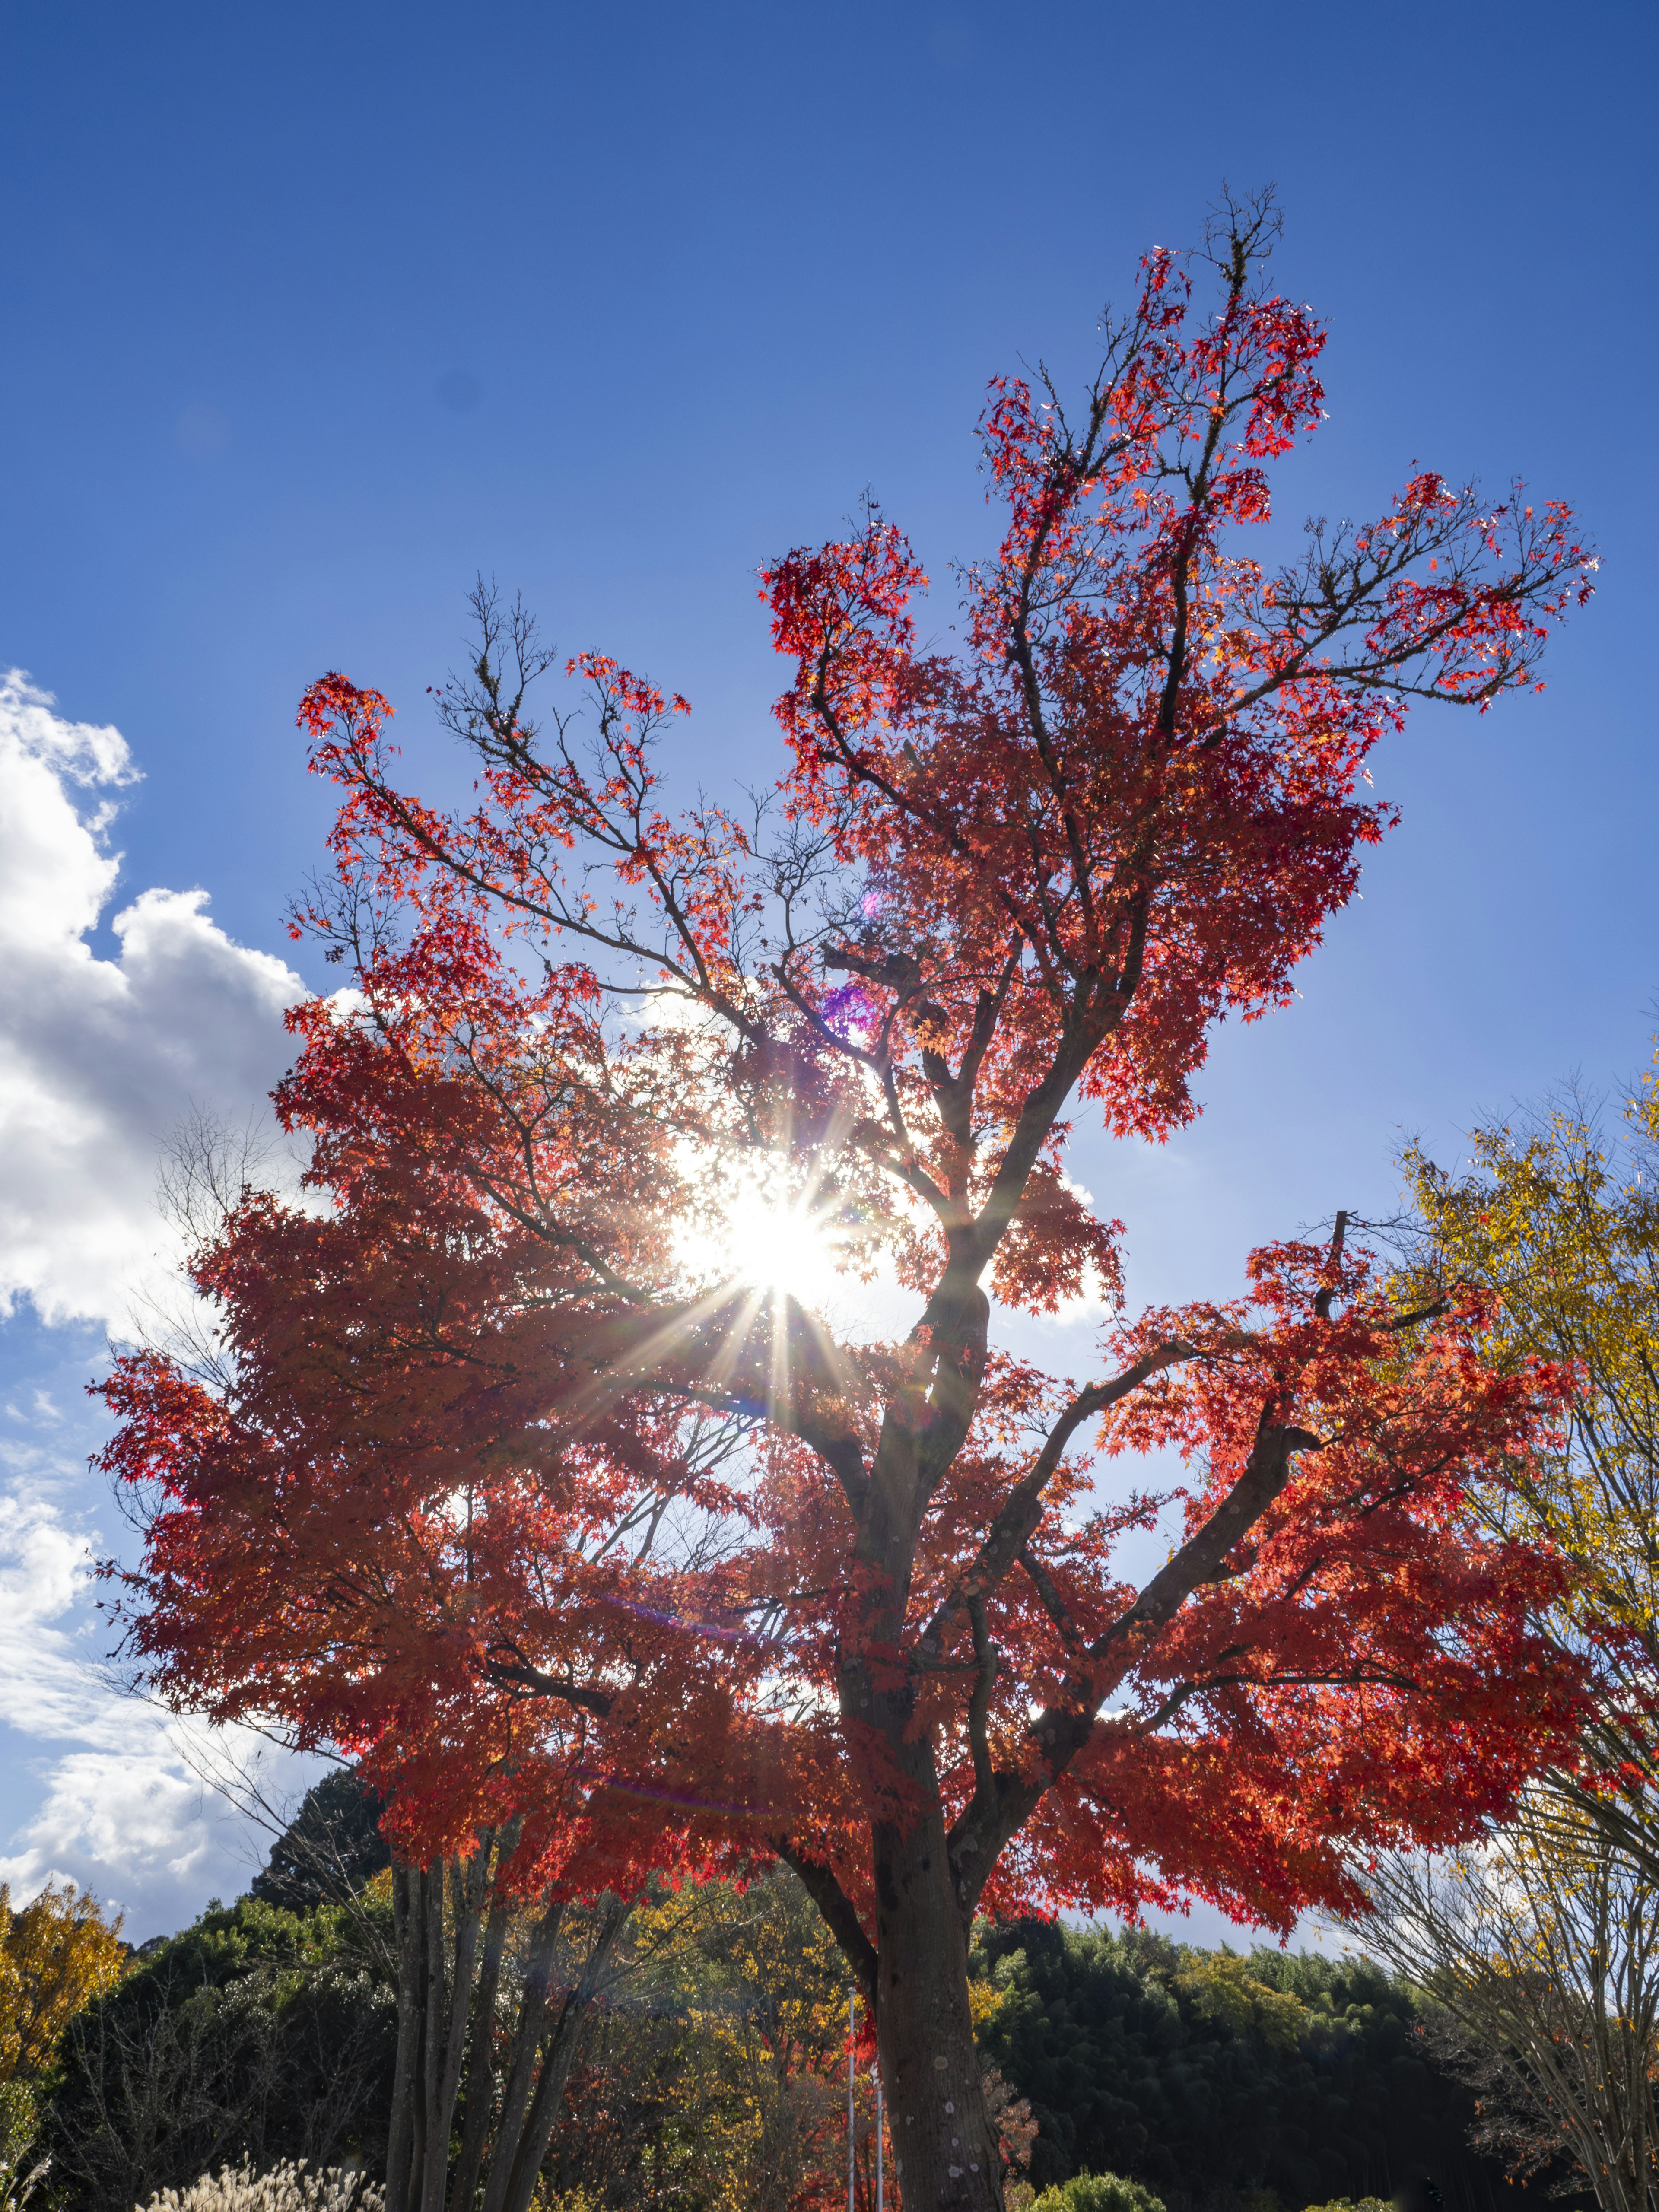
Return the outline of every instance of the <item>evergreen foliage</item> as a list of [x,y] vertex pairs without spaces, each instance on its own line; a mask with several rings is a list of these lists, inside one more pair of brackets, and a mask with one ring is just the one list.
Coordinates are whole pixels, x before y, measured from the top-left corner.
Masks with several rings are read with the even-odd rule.
[[210,1911],[179,1936],[146,1948],[133,1972],[70,2023],[40,2145],[52,2154],[54,2197],[76,2212],[122,2212],[160,2190],[184,2190],[228,2160],[249,2157],[258,2167],[286,2157],[325,2165],[356,2153],[373,2169],[382,2162],[396,2027],[389,1946],[390,1906],[371,1894],[353,1905],[290,1913],[252,1898]]
[[1097,2174],[1082,2173],[1043,2191],[1033,2203],[1030,2212],[1166,2212],[1162,2201],[1139,2185],[1112,2173]]
[[333,1770],[307,1793],[295,1820],[272,1848],[267,1865],[250,1886],[252,1898],[293,1912],[306,1912],[324,1903],[341,1903],[363,1888],[374,1875],[391,1864],[391,1854],[379,1827],[384,1803],[351,1767]]
[[1434,2065],[1418,2033],[1418,2004],[1410,1991],[1366,1960],[1333,1960],[1317,1954],[1200,1952],[1141,1930],[1115,1936],[1031,1919],[978,1926],[974,1970],[1000,1994],[980,2031],[980,2048],[1030,2104],[1038,2128],[1030,2174],[1040,2191],[1081,2174],[1127,2176],[1178,2207],[1234,2201],[1266,2212],[1348,2197],[1399,2198],[1420,2211],[1443,2202],[1456,2212],[1489,2212],[1497,2201],[1519,2212],[1528,2198],[1467,2147],[1474,2107],[1467,2092]]

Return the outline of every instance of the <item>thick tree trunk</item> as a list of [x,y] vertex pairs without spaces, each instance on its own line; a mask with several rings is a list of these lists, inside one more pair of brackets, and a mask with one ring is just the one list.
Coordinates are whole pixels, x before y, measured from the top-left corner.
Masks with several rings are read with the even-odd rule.
[[[844,1723],[878,1731],[913,1802],[925,1808],[910,1826],[878,1820],[871,1830],[877,1924],[873,1972],[878,2050],[902,2212],[1003,2212],[1000,2152],[988,2118],[969,2002],[966,1923],[951,1878],[933,1743],[928,1731],[915,1732],[914,1686],[878,1682],[865,1655],[902,1644],[918,1533],[928,1499],[960,1449],[971,1419],[990,1314],[985,1294],[953,1255],[951,1273],[931,1299],[927,1317],[936,1356],[930,1388],[898,1418],[890,1409],[859,1509],[859,1559],[872,1573],[860,1637],[841,1667],[837,1688]],[[857,1972],[860,1946],[836,1929]]]
[[878,1930],[877,2038],[903,2212],[1003,2212],[1000,2151],[987,2114],[969,1999],[966,1933],[951,1881],[942,1816],[935,1808],[909,1832],[879,1825],[873,1834]]

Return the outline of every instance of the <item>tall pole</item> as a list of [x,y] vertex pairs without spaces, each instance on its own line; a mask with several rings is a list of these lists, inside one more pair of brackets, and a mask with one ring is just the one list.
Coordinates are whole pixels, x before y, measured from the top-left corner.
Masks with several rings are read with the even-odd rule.
[[848,1998],[848,2212],[854,2212],[854,2045],[856,2029],[856,1991],[849,1985]]
[[875,2130],[876,2174],[876,2212],[884,2212],[884,2108],[882,2077],[878,2060],[873,2069],[876,2098]]

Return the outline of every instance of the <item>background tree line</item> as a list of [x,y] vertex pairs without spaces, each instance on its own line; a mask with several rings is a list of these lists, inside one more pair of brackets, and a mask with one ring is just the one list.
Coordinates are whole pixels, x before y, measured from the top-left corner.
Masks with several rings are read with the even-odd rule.
[[1421,1993],[1361,1956],[1336,1960],[1316,1952],[1201,1950],[1141,1929],[1114,1935],[1031,1920],[981,1925],[974,1968],[999,1997],[981,2031],[981,2050],[1028,2100],[1037,2128],[1030,2173],[1040,2187],[1085,2172],[1112,2172],[1140,2181],[1171,2207],[1237,2204],[1260,2212],[1340,2198],[1382,2197],[1424,2212],[1443,2203],[1467,2212],[1525,2205],[1530,2194],[1510,2185],[1500,2161],[1470,2147],[1477,2105],[1428,2031],[1433,2011]]
[[[1142,2183],[1170,2207],[1288,2212],[1336,2197],[1389,2197],[1468,2212],[1527,2204],[1495,2158],[1469,2147],[1475,2101],[1424,2033],[1424,1999],[1368,1961],[1196,1949],[1141,1931],[1112,1936],[1029,1920],[980,1923],[973,1960],[975,2009],[990,2104],[1020,2198],[1081,2172],[1114,2172]],[[127,1958],[83,1899],[70,1910],[93,1974],[64,1981],[46,2061],[33,2042],[39,2130],[30,2160],[49,2154],[48,2200],[64,2212],[116,2212],[246,2154],[258,2168],[287,2157],[378,2170],[384,2158],[397,2039],[397,1959],[390,1872],[359,1784],[343,1772],[313,1791],[247,1896]],[[845,2203],[846,1973],[801,1885],[782,1870],[743,1891],[722,1881],[663,1891],[637,1907],[611,1954],[583,2028],[534,2196],[544,2207],[790,2212]],[[874,2199],[868,2051],[860,2053],[857,2112],[860,2196]],[[3,2049],[23,2053],[32,2012],[13,1981]],[[495,2002],[508,2021],[526,1951],[510,1949]]]
[[[1396,1229],[1412,1295],[1472,1280],[1493,1296],[1487,1355],[1498,1366],[1539,1355],[1571,1365],[1580,1389],[1559,1439],[1479,1503],[1571,1562],[1549,1632],[1589,1668],[1593,1689],[1582,1764],[1540,1777],[1512,1821],[1470,1850],[1378,1862],[1368,1875],[1375,1910],[1353,1938],[1394,1967],[1308,1954],[1207,1953],[1134,1930],[1115,1937],[1036,1918],[977,1923],[971,1968],[978,2043],[1014,2190],[1045,2190],[1081,2173],[1118,2173],[1178,2207],[1291,2212],[1323,2199],[1375,2197],[1468,2212],[1577,2191],[1615,2212],[1639,2212],[1653,2202],[1659,1851],[1652,1815],[1659,1517],[1659,1109],[1648,1084],[1612,1122],[1581,1100],[1476,1131],[1472,1166],[1453,1175],[1409,1154],[1413,1211]],[[245,1899],[131,1957],[88,1899],[52,1890],[8,1919],[0,1971],[0,2085],[12,2173],[51,2154],[50,2196],[67,2212],[112,2212],[237,2155],[382,2164],[396,2064],[398,1922],[378,1802],[346,1771],[313,1790]],[[743,1890],[721,1882],[660,1891],[635,1908],[571,2030],[561,2109],[536,2155],[537,2205],[802,2208],[844,2201],[845,1972],[799,1883],[785,1871]],[[521,1927],[486,2003],[505,2051],[533,1957]],[[858,2091],[861,2184],[873,2179],[867,2073]]]

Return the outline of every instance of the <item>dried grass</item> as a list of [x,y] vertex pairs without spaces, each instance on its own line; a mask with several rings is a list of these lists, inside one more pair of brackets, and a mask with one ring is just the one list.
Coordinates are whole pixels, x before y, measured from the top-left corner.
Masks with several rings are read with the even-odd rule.
[[217,2175],[204,2175],[185,2191],[161,2190],[133,2212],[385,2212],[385,2190],[358,2170],[337,2166],[311,2169],[306,2160],[283,2162],[257,2175],[246,2157],[239,2167],[223,2166]]

